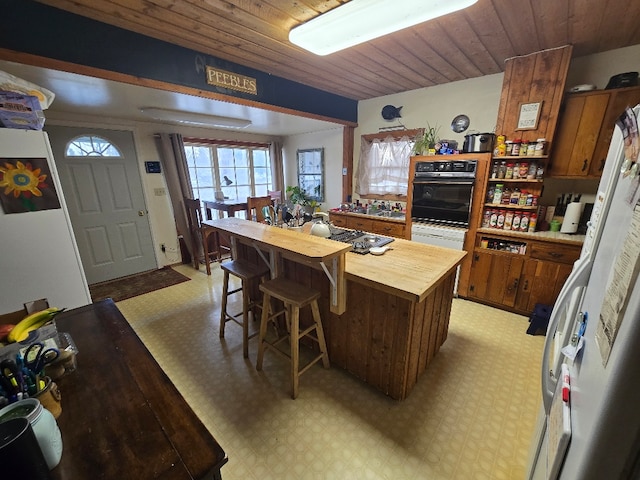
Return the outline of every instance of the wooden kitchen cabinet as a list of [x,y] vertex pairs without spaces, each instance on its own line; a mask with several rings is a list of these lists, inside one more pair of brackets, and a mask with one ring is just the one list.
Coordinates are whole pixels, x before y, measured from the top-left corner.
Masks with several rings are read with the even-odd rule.
[[[553,305],[564,283],[570,274],[573,264],[580,254],[581,246],[534,240],[529,237],[490,234],[483,231],[477,234],[476,246],[474,250],[467,297],[524,315],[529,315],[537,303]],[[489,239],[496,242],[503,248],[511,246],[515,249],[519,249],[520,253],[487,248],[482,246]]]
[[379,235],[390,236],[398,238],[406,238],[406,225],[404,221],[400,221],[365,215],[339,212],[329,212],[330,221],[336,226],[378,234]]
[[601,176],[615,124],[615,120],[624,110],[628,106],[633,106],[640,102],[640,86],[619,89],[605,90],[571,94],[566,97],[560,117],[551,156],[551,164],[546,176],[555,177],[562,177],[585,178]]

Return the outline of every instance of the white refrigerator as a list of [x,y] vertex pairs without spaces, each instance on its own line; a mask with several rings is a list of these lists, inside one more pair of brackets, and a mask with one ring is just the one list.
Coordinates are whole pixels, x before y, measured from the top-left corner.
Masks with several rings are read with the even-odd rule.
[[[528,479],[595,480],[640,478],[640,284],[637,279],[640,266],[640,208],[638,204],[640,173],[637,166],[625,159],[634,148],[624,145],[631,127],[624,130],[616,125],[581,254],[561,292],[552,312],[547,333],[541,369],[543,409],[533,440],[527,475]],[[636,119],[640,110],[638,105],[632,112]]]
[[22,310],[24,303],[43,298],[47,298],[51,306],[69,309],[92,303],[69,216],[47,134],[42,131],[0,128],[0,226],[0,314]]

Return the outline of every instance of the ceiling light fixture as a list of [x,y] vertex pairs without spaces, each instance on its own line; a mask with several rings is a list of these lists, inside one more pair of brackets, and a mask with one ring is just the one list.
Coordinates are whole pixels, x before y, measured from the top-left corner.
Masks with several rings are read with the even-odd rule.
[[423,22],[473,5],[478,0],[351,0],[291,30],[288,37],[291,42],[318,55],[326,55]]
[[245,128],[252,124],[251,120],[220,116],[165,109],[153,107],[141,107],[140,111],[151,118],[164,121],[186,125],[199,126],[229,128]]

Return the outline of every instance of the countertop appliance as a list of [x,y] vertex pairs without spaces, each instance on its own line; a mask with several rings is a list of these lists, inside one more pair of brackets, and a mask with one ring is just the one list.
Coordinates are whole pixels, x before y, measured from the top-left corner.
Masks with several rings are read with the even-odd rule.
[[472,198],[477,168],[477,160],[461,160],[455,161],[447,160],[417,161],[415,167],[415,173],[411,183],[412,193],[412,202],[410,206],[410,214],[414,222],[433,223],[463,227],[468,226]]
[[381,247],[394,241],[392,237],[387,237],[356,230],[347,230],[331,226],[330,228],[331,234],[329,239],[345,243],[348,243],[352,245],[352,252],[360,254],[368,254],[371,247]]
[[[464,228],[449,227],[445,226],[418,222],[413,222],[411,228],[411,240],[420,243],[459,250],[463,250],[465,237],[468,230]],[[458,276],[460,267],[458,266],[455,280],[454,295],[457,295]]]
[[[581,254],[559,295],[550,317],[541,369],[543,406],[533,439],[527,479],[587,480],[640,478],[640,364],[638,357],[640,346],[640,284],[637,279],[640,266],[640,215],[638,177],[629,174],[630,163],[625,162],[624,138],[620,126],[616,124]],[[640,109],[640,105],[633,110],[636,118]]]
[[495,134],[491,133],[471,133],[464,136],[465,139],[463,145],[463,152],[468,153],[484,153],[492,151],[495,138]]

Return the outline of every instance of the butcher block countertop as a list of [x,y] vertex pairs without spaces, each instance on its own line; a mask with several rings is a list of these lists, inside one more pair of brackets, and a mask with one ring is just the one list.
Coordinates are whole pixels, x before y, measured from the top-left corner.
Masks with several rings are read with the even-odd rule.
[[345,275],[348,280],[363,284],[418,302],[424,300],[438,285],[440,281],[450,273],[462,260],[466,256],[466,252],[418,243],[402,239],[396,239],[388,245],[389,249],[382,255],[348,253],[345,266]]

